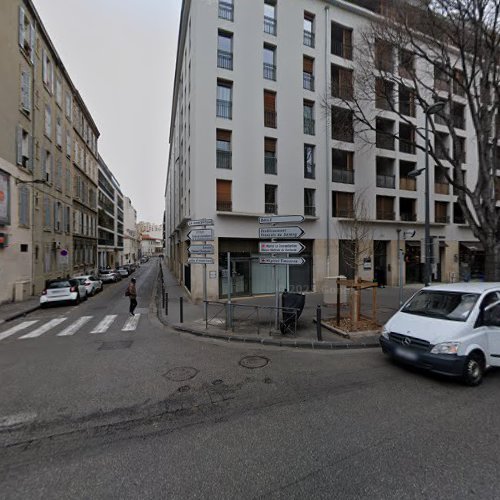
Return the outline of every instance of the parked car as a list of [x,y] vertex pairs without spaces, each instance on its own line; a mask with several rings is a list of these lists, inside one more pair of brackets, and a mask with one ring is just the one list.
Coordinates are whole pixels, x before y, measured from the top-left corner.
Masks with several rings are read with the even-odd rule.
[[118,272],[121,276],[122,277],[128,277],[128,276],[130,273],[128,269],[125,267],[123,266],[118,268],[117,267],[116,272]]
[[119,279],[117,275],[113,271],[109,270],[100,270],[99,273],[98,278],[104,283],[115,283],[120,280]]
[[47,286],[42,292],[40,299],[40,306],[43,308],[50,304],[72,302],[70,303],[79,304],[81,300],[85,300],[87,296],[85,285],[81,284],[79,280],[73,279],[59,279],[50,281]]
[[103,289],[103,282],[92,275],[86,275],[82,276],[77,276],[73,278],[82,281],[86,288],[87,294],[89,297],[94,295]]
[[478,385],[482,381],[485,370],[491,366],[500,366],[500,283],[458,283],[427,287],[421,290],[405,303],[401,309],[389,320],[383,328],[380,342],[383,352],[400,361],[435,372],[460,377],[467,385]]

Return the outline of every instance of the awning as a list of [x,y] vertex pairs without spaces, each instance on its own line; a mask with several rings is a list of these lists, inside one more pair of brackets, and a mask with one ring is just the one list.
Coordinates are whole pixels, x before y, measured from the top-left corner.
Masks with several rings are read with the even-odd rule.
[[459,242],[460,244],[466,248],[471,251],[483,251],[484,249],[482,243],[478,242]]
[[408,240],[404,242],[407,244],[405,245],[412,247],[420,247],[420,241]]

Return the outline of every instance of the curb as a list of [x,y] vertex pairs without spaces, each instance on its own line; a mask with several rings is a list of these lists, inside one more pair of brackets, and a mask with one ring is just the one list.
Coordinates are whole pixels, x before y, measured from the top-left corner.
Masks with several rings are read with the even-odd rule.
[[40,304],[36,306],[32,307],[23,311],[16,313],[3,319],[0,319],[0,324],[14,320],[18,318],[26,315],[39,309],[40,309]]

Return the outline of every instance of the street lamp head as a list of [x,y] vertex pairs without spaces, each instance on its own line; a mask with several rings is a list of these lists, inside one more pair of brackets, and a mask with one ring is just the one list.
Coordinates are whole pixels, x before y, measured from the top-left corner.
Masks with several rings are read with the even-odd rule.
[[426,108],[425,114],[429,116],[430,115],[438,113],[443,110],[446,105],[446,101],[438,101]]
[[425,170],[425,168],[417,168],[407,173],[407,177],[412,178],[414,178],[422,174]]

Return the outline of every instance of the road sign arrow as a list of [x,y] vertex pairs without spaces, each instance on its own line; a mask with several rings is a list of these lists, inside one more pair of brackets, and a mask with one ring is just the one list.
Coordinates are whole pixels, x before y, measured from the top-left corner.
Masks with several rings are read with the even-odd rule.
[[190,241],[212,241],[214,240],[214,236],[213,229],[196,229],[194,230],[193,230],[188,233],[188,237]]
[[278,253],[299,254],[303,252],[306,247],[300,242],[259,242],[259,253]]
[[201,218],[203,219],[199,219],[188,221],[187,225],[190,227],[195,226],[211,226],[215,225],[213,219]]
[[288,227],[267,227],[259,228],[259,239],[289,239],[300,238],[304,233],[301,227],[295,226],[290,226]]
[[301,215],[277,215],[273,216],[267,216],[259,217],[259,224],[285,223],[300,223],[305,221],[305,217]]
[[204,245],[196,245],[190,246],[187,251],[191,254],[200,255],[213,255],[214,253],[214,246],[211,244],[208,244]]
[[211,258],[197,257],[193,257],[188,259],[188,264],[208,264],[210,265],[214,263],[213,259]]
[[301,257],[259,257],[259,264],[286,265],[302,265],[305,263],[305,259]]

